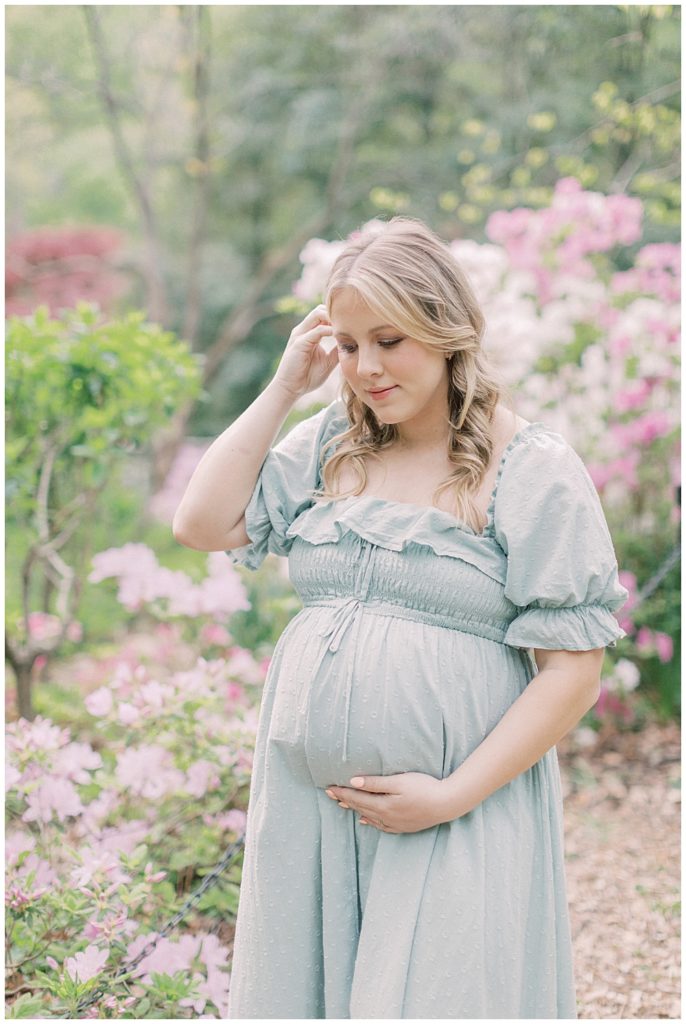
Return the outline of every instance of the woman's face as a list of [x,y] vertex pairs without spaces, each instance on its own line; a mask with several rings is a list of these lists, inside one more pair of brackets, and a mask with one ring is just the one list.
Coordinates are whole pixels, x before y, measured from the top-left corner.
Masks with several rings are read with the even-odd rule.
[[433,416],[444,416],[448,406],[448,366],[445,354],[408,336],[374,312],[353,288],[346,287],[335,293],[331,306],[331,320],[338,347],[339,364],[342,374],[358,398],[372,409],[380,422],[409,424],[414,420],[424,423]]

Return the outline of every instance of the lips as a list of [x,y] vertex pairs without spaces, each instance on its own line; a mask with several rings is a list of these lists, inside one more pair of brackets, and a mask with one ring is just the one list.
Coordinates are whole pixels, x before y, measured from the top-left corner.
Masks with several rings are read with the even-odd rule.
[[397,386],[393,385],[386,388],[377,388],[379,389],[368,390],[369,394],[376,396],[383,394],[392,390]]

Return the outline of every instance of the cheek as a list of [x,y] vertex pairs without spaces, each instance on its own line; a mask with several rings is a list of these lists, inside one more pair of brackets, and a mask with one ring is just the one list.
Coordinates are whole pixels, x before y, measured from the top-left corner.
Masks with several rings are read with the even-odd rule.
[[349,383],[356,379],[356,360],[349,354],[341,352],[339,354],[339,366],[341,374]]

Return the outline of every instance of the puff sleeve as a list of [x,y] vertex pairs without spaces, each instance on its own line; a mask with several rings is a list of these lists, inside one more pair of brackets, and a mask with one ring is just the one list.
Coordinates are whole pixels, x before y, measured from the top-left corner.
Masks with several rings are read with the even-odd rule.
[[629,593],[619,582],[616,556],[598,494],[582,459],[560,434],[547,430],[531,434],[514,447],[504,465],[495,498],[494,535],[507,557],[505,595],[519,610],[503,638],[506,644],[519,648],[582,650],[616,646],[616,641],[625,635],[613,613],[623,606]]
[[293,542],[286,534],[287,529],[297,516],[312,503],[312,492],[320,485],[320,452],[323,445],[332,437],[348,428],[348,422],[343,403],[338,399],[319,412],[294,426],[267,454],[263,462],[251,497],[245,510],[245,527],[251,543],[225,551],[231,562],[256,570],[269,552],[281,555],[287,555]]

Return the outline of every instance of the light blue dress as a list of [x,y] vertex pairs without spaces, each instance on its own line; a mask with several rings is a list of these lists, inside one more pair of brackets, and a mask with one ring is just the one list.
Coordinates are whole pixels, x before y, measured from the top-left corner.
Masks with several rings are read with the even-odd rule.
[[269,551],[288,556],[290,577],[305,607],[288,623],[276,646],[264,690],[256,741],[230,991],[230,1018],[318,1019],[577,1018],[564,868],[561,779],[555,749],[460,818],[415,833],[385,834],[331,800],[323,790],[330,784],[348,785],[354,774],[386,775],[415,770],[439,778],[449,776],[492,730],[537,671],[531,648],[583,650],[613,646],[624,633],[613,614],[629,596],[618,580],[615,554],[597,492],[581,459],[563,437],[539,421],[527,425],[512,439],[501,458],[484,531],[479,533],[437,508],[363,496],[313,503],[312,490],[320,484],[319,453],[324,442],[349,427],[344,404],[340,399],[294,428],[267,454],[245,515],[250,544],[227,553],[232,561],[256,569]]

